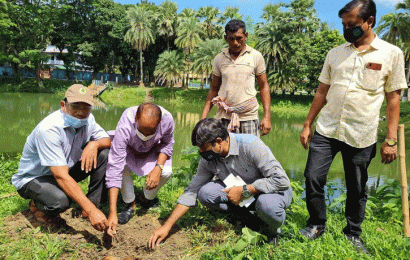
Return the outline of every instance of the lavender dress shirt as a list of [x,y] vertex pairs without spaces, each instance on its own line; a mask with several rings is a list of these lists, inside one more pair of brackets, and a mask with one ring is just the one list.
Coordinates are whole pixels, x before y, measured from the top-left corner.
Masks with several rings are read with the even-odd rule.
[[161,121],[153,138],[145,142],[137,136],[136,131],[135,118],[138,106],[128,108],[124,111],[118,123],[115,131],[110,131],[107,133],[111,136],[112,143],[109,154],[106,173],[106,184],[107,188],[121,188],[122,178],[122,172],[126,164],[137,176],[145,176],[149,174],[155,166],[160,152],[168,156],[165,166],[172,166],[172,161],[171,157],[173,152],[174,136],[173,138],[174,126],[173,118],[170,112],[161,107],[162,115]]

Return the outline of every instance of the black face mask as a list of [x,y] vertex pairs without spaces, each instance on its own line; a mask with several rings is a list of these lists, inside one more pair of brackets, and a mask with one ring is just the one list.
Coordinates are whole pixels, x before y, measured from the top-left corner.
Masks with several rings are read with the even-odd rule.
[[210,150],[202,152],[200,152],[201,158],[202,156],[205,160],[209,161],[213,161],[216,160],[220,158],[220,154],[215,152],[211,149]]
[[351,43],[354,43],[358,41],[365,33],[365,32],[362,27],[362,25],[359,25],[352,28],[347,28],[349,29],[343,28],[343,32],[345,40]]

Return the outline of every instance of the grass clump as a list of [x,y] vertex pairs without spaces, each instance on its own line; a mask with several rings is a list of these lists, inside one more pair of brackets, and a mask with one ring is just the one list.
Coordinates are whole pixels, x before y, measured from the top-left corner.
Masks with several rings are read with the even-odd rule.
[[43,86],[41,89],[38,85],[35,79],[22,79],[21,81],[17,81],[13,78],[0,77],[0,92],[16,92],[39,93],[55,93],[64,92],[70,86],[74,84],[81,84],[88,87],[91,83],[91,81],[81,81],[67,80],[47,79],[43,79]]

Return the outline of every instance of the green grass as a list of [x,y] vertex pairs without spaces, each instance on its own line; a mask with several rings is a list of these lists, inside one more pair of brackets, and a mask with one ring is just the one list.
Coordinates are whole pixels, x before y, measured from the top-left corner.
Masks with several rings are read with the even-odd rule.
[[134,87],[126,87],[122,86],[118,87],[103,92],[100,98],[106,104],[125,108],[133,106],[137,106],[145,101],[146,92],[146,88]]
[[[367,208],[362,237],[371,253],[371,257],[357,252],[351,244],[343,237],[342,230],[345,224],[344,211],[345,195],[333,201],[329,201],[327,231],[322,237],[314,241],[308,241],[298,234],[299,230],[304,227],[308,216],[305,202],[301,197],[303,189],[299,182],[291,182],[294,192],[293,203],[287,211],[287,218],[282,228],[282,233],[277,247],[267,243],[261,238],[251,241],[241,228],[230,223],[227,219],[227,215],[210,211],[201,205],[190,210],[178,223],[182,230],[189,236],[192,246],[187,253],[198,259],[328,259],[408,259],[408,253],[410,249],[410,239],[403,237],[401,215],[400,188],[397,182],[391,181],[371,191]],[[57,259],[62,253],[70,252],[74,258],[79,248],[71,248],[68,243],[61,239],[54,233],[42,227],[22,227],[17,230],[19,235],[18,239],[10,237],[2,228],[8,224],[0,219],[0,256],[8,256],[4,259]],[[195,172],[199,156],[196,149],[188,149],[183,158],[190,164],[175,169],[172,178],[160,191],[159,196],[161,204],[159,209],[149,212],[156,215],[160,218],[166,219],[172,211],[178,197],[183,191]],[[13,188],[8,180],[17,169],[18,158],[4,158],[0,160],[1,181],[0,188],[0,196],[13,192]],[[28,208],[27,201],[15,195],[0,200],[0,216],[4,217]],[[133,178],[137,192],[141,191],[145,182],[145,178]],[[84,182],[80,184],[85,191],[87,183]],[[328,189],[332,189],[332,184],[328,183]]]
[[[299,235],[298,231],[305,226],[308,215],[305,201],[301,198],[303,190],[301,183],[291,182],[294,189],[294,200],[287,212],[287,217],[282,229],[282,234],[277,247],[267,243],[262,240],[247,240],[246,233],[242,234],[242,229],[230,223],[226,215],[209,211],[201,205],[191,210],[177,223],[190,238],[192,246],[187,253],[198,259],[363,259],[408,259],[410,248],[410,238],[403,238],[400,193],[400,184],[392,181],[371,191],[368,202],[362,237],[372,256],[359,254],[344,237],[342,231],[346,221],[344,215],[345,195],[334,201],[329,201],[327,231],[322,237],[314,241],[308,241]],[[0,219],[0,260],[4,256],[8,259],[57,259],[63,252],[70,252],[75,259],[79,248],[71,248],[68,244],[46,229],[30,227],[21,227],[19,238],[12,239],[2,228],[8,224]],[[183,166],[175,169],[172,177],[159,193],[160,208],[150,212],[165,220],[172,211],[178,198],[192,177],[197,167],[198,155],[196,149],[189,149],[183,157],[188,162],[188,166]],[[19,157],[11,158],[0,156],[0,218],[28,209],[28,201],[18,196],[10,182],[11,177],[17,170]],[[295,116],[306,116],[312,97],[296,96],[273,96],[272,101],[272,112],[284,117]],[[145,89],[121,87],[103,93],[103,100],[112,104],[126,107],[144,102],[145,96]],[[152,88],[151,93],[157,100],[170,99],[180,102],[191,100],[198,103],[202,106],[208,90],[169,90],[161,88]],[[400,122],[410,126],[410,103],[402,103]],[[145,182],[145,178],[134,178],[137,192],[141,191]],[[80,184],[84,192],[87,188],[87,181]],[[380,128],[385,130],[385,122],[381,122]],[[331,192],[332,183],[328,183],[328,192]],[[410,132],[406,131],[408,137]]]
[[63,92],[70,86],[77,83],[87,86],[91,85],[91,81],[74,81],[68,80],[46,79],[43,80],[44,87],[42,88],[39,87],[35,79],[24,79],[18,82],[11,78],[0,77],[0,92],[17,92],[40,93],[56,93]]

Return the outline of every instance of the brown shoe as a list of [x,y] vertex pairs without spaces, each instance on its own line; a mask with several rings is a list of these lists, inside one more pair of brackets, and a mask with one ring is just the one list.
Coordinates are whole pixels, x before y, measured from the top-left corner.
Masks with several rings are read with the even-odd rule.
[[34,212],[38,211],[38,209],[35,204],[34,201],[35,200],[31,200],[29,203],[29,208],[32,213],[36,213]]
[[39,210],[35,212],[34,215],[37,221],[38,221],[42,223],[47,223],[51,221],[52,219],[52,218],[43,212],[42,212]]

